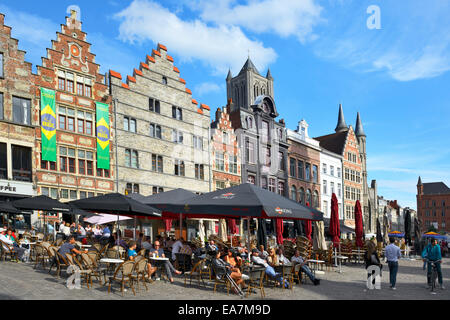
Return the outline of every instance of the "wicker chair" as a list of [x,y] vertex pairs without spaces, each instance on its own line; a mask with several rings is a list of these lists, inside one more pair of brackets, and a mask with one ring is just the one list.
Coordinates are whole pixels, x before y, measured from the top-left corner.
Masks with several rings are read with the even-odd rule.
[[262,299],[263,298],[265,297],[264,286],[265,270],[249,270],[247,274],[249,278],[247,284],[248,284],[246,297],[248,297],[254,288],[255,289],[259,289],[261,294]]
[[133,279],[132,274],[134,270],[136,264],[132,261],[126,261],[119,265],[116,270],[113,276],[109,278],[108,293],[109,294],[111,290],[111,286],[112,282],[117,282],[121,283],[122,295],[123,297],[124,293],[124,286],[126,282],[130,286],[132,290],[134,295],[136,295],[133,285]]
[[184,274],[184,283],[186,288],[187,277],[188,278],[190,278],[190,286],[192,283],[192,278],[196,278],[198,279],[198,283],[200,286],[200,279],[205,287],[206,287],[206,285],[202,277],[202,273],[201,270],[205,263],[205,259],[202,260],[200,260],[195,264],[190,272]]
[[189,270],[189,269],[191,265],[191,256],[187,254],[180,253],[176,253],[176,262],[178,266],[178,268],[182,270],[183,272],[184,273]]
[[56,259],[56,253],[58,250],[58,248],[54,246],[50,246],[47,250],[47,252],[49,257],[50,265],[49,272],[47,273],[50,273],[53,267],[53,266],[57,264]]
[[75,258],[70,253],[66,253],[66,258],[70,266],[71,265],[76,266],[80,269],[80,273],[82,277],[84,277],[88,289],[90,288],[89,285],[90,282],[92,288],[92,282],[91,275],[92,271],[87,269]]
[[5,260],[6,260],[6,256],[9,256],[11,261],[16,260],[14,261],[18,261],[18,259],[17,252],[15,251],[13,246],[6,243],[2,241],[0,241],[1,251],[2,259]]
[[[135,266],[135,274],[130,275],[134,281],[135,279],[137,283],[137,289],[139,292],[139,279],[143,279],[142,280],[146,289],[146,291],[148,291],[148,287],[147,286],[146,281],[152,282],[151,278],[148,275],[147,267],[148,261],[148,260],[141,256],[137,256],[134,260]],[[142,257],[142,258],[138,260],[137,257]]]
[[56,274],[59,279],[61,271],[62,268],[66,268],[70,265],[66,258],[67,257],[62,256],[59,252],[56,252],[56,258],[57,268],[57,272]]
[[35,253],[35,261],[34,270],[40,264],[42,265],[43,269],[45,269],[47,260],[49,259],[48,252],[46,248],[44,246],[37,244],[34,251]]
[[231,285],[229,281],[225,275],[223,277],[219,277],[213,265],[213,268],[215,276],[214,289],[214,294],[216,291],[216,289],[218,285],[223,285],[226,287],[227,291],[227,295],[229,295],[229,290],[230,292]]
[[[90,270],[90,277],[95,276],[100,283],[101,283],[101,278],[102,274],[104,278],[104,283],[105,285],[107,281],[106,278],[106,269],[104,268],[98,268],[98,267],[93,261],[91,257],[86,253],[82,253],[81,255],[85,268],[85,270]],[[92,285],[92,278],[91,280],[91,287]]]

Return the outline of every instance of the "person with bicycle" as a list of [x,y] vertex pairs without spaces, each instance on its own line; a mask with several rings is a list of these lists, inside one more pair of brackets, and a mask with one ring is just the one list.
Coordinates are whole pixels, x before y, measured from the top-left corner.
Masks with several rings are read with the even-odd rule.
[[436,267],[438,277],[438,281],[441,289],[445,289],[443,285],[443,281],[441,267],[441,263],[442,259],[440,247],[437,242],[437,239],[433,238],[429,244],[425,248],[422,253],[423,262],[427,262],[427,278],[428,288],[432,287],[431,286],[432,263],[434,263]]

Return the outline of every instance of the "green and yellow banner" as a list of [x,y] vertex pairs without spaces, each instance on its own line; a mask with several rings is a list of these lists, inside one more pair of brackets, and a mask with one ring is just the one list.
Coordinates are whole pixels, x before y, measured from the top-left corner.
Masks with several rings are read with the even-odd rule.
[[41,88],[41,136],[42,156],[42,160],[55,162],[57,161],[56,148],[56,120],[55,91],[43,88]]
[[110,137],[109,114],[109,105],[104,103],[96,102],[96,114],[97,148],[97,167],[103,169],[110,169]]

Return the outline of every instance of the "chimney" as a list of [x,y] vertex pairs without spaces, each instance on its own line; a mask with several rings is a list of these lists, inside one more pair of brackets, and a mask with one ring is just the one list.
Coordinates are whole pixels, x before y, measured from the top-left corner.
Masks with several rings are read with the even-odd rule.
[[216,121],[220,121],[222,110],[221,112],[221,108],[218,108],[216,111],[215,115],[216,119]]

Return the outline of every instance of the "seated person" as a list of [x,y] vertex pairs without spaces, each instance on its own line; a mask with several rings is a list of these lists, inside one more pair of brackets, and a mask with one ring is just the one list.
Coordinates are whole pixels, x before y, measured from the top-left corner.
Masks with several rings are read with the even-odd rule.
[[109,238],[111,234],[111,232],[107,224],[103,229],[102,232],[102,238]]
[[[2,229],[2,231],[0,234],[0,240],[11,247],[17,254],[18,261],[16,262],[20,262],[23,261],[24,254],[26,249],[19,247],[19,246],[12,235],[12,229],[7,229],[5,234],[5,229]],[[4,245],[3,244],[4,249],[10,250]]]
[[[122,239],[124,238],[118,238],[117,232],[113,235],[115,242],[114,240],[114,245],[117,245],[122,247],[126,251],[128,250],[128,246],[125,240]],[[120,233],[119,234],[120,236]]]
[[231,250],[228,249],[224,258],[223,259],[226,263],[230,264],[233,268],[237,267],[238,268],[241,266],[242,262],[242,258],[237,255],[236,253]]
[[287,265],[285,264],[290,264],[289,258],[288,260],[285,256],[284,257],[283,250],[280,248],[276,250],[277,255],[279,263],[282,264]]
[[[61,245],[61,246],[58,251],[59,255],[60,253],[66,260],[66,253],[72,254],[72,256],[83,253],[83,252],[76,249],[75,247],[75,243],[76,241],[74,236],[72,235],[70,236],[69,236],[67,241]],[[89,251],[86,249],[85,248],[84,253],[86,253]]]
[[[182,272],[175,269],[172,264],[169,260],[165,260],[164,263],[165,270],[170,282],[172,283],[174,282],[173,278],[172,273],[173,272],[179,276]],[[160,257],[165,258],[164,250],[160,247],[160,243],[159,241],[155,241],[154,245],[152,250],[150,250],[150,256],[154,255],[155,253],[156,257]]]
[[[254,264],[259,265],[265,267],[265,271],[268,276],[274,279],[281,285],[282,283],[283,278],[282,274],[278,273],[276,273],[272,266],[269,265],[266,260],[259,257],[259,252],[260,251],[255,248],[253,249],[252,250],[252,255],[251,260]],[[289,285],[286,279],[283,285],[287,288]]]
[[219,249],[215,243],[215,241],[211,239],[206,246],[206,250],[207,252],[212,251],[219,251]]
[[299,250],[295,250],[295,254],[294,255],[291,259],[291,262],[295,264],[301,264],[301,271],[300,270],[299,273],[299,278],[301,278],[301,272],[302,271],[307,275],[314,284],[315,285],[319,285],[320,283],[320,279],[316,279],[314,275],[312,273],[310,269],[306,264],[306,263],[300,255],[300,251]]
[[[228,263],[220,259],[221,253],[217,251],[215,257],[212,261],[213,267],[217,277],[222,280],[225,276],[225,274],[229,274],[231,278],[235,281],[236,284],[242,287],[243,287],[244,283],[244,280],[242,279],[242,275],[239,269],[232,266]],[[234,292],[234,287],[233,290]]]
[[268,264],[273,267],[279,266],[280,264],[278,257],[275,252],[275,250],[276,249],[272,248],[270,249],[269,250],[269,254],[267,258],[266,259]]
[[259,248],[260,253],[260,257],[264,259],[268,259],[267,258],[269,255],[268,250],[267,252],[264,248],[264,245],[260,245]]
[[23,257],[23,261],[29,261],[30,253],[31,252],[30,243],[27,238],[25,238],[21,233],[17,242],[17,243],[20,247],[25,249]]
[[[127,254],[129,260],[134,260],[137,255],[137,254],[136,250],[137,246],[136,242],[132,241],[131,240],[130,245]],[[157,269],[156,267],[152,267],[150,263],[147,263],[147,270],[149,279],[151,279],[151,276],[155,273]]]

